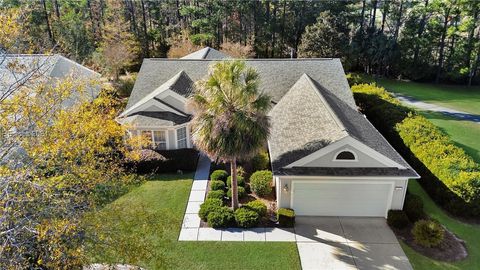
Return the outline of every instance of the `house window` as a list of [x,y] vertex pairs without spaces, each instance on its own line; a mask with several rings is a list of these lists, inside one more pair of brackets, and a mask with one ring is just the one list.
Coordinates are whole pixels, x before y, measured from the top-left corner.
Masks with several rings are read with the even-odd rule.
[[166,148],[166,135],[165,131],[153,131],[153,142],[154,146],[156,149],[165,150]]
[[179,149],[182,148],[187,148],[187,142],[186,127],[182,127],[182,128],[177,129],[177,145]]
[[342,151],[336,155],[335,160],[339,160],[354,161],[356,160],[356,157],[354,153],[350,151]]

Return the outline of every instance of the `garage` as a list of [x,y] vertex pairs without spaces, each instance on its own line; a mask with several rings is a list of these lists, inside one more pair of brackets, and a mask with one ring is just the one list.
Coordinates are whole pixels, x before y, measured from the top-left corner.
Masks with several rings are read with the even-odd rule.
[[291,206],[295,211],[297,215],[318,216],[355,216],[378,217],[385,217],[388,209],[390,209],[394,184],[390,181],[381,182],[379,181],[348,181],[344,180],[330,181],[305,181],[297,180],[292,182]]

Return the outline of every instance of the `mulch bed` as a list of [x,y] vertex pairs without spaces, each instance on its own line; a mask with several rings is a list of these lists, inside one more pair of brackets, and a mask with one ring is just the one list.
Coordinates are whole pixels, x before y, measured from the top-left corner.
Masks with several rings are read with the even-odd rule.
[[415,243],[413,236],[411,232],[413,225],[410,225],[406,228],[401,230],[393,228],[392,229],[398,237],[414,250],[423,255],[436,260],[448,262],[452,262],[459,261],[465,259],[468,255],[467,249],[464,241],[457,237],[452,233],[445,228],[445,236],[443,242],[439,246],[430,248],[419,245]]
[[[252,193],[247,194],[244,198],[239,199],[240,206],[254,200],[260,200],[267,205],[267,212],[266,216],[261,219],[257,227],[279,227],[275,220],[276,218],[276,210],[277,208],[275,194],[272,187],[272,192],[266,198],[261,198]],[[199,226],[203,228],[205,227],[209,227],[207,222],[201,221]],[[225,200],[225,206],[231,207],[231,200]],[[209,181],[207,189],[210,190],[210,183]],[[248,191],[250,189],[246,187]]]

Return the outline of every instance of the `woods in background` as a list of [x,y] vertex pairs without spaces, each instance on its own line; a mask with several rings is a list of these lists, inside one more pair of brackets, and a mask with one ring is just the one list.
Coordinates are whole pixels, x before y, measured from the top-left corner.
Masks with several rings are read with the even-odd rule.
[[[177,57],[203,46],[208,46],[240,53],[235,56],[267,58],[300,57],[340,57],[348,70],[423,81],[450,82],[467,84],[478,83],[480,60],[480,1],[468,0],[423,0],[413,1],[399,0],[297,1],[183,0],[160,1],[140,0],[86,0],[82,1],[48,0],[21,2],[13,0],[7,0],[1,3],[2,13],[17,12],[24,28],[22,40],[29,43],[29,51],[38,52],[53,50],[115,77],[125,69],[136,70],[144,57]],[[187,40],[188,45],[179,41]]]

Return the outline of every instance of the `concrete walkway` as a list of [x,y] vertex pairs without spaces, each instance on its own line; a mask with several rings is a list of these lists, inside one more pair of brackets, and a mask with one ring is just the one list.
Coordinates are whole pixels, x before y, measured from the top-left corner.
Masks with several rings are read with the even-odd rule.
[[188,202],[183,221],[182,226],[179,237],[179,241],[192,239],[194,237],[196,238],[198,234],[198,230],[200,226],[200,219],[198,213],[201,204],[204,202],[206,193],[210,169],[211,161],[206,155],[200,154],[194,178],[189,197]]
[[395,97],[404,104],[418,109],[423,110],[429,111],[438,112],[451,117],[461,120],[474,122],[480,124],[480,115],[477,115],[462,111],[460,111],[441,106],[417,100],[411,97],[398,94],[394,94]]

